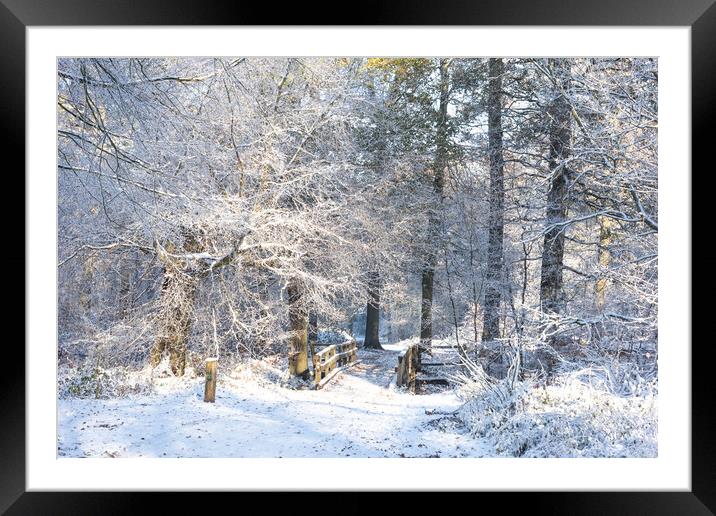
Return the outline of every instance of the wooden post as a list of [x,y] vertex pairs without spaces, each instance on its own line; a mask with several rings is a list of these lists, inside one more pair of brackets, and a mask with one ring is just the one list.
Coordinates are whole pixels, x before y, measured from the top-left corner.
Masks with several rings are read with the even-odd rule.
[[204,402],[215,402],[216,386],[216,379],[218,358],[213,357],[206,359],[205,380],[205,385]]
[[322,378],[321,363],[321,357],[314,354],[313,356],[314,374],[315,375],[314,380],[315,384],[321,383],[320,382]]

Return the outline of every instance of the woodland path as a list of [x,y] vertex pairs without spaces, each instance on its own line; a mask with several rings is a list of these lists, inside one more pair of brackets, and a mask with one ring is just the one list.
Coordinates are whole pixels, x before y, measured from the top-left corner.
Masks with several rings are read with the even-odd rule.
[[466,434],[464,427],[453,413],[461,404],[452,390],[417,396],[395,388],[393,369],[397,362],[397,350],[376,351],[360,349],[358,353],[359,363],[339,374],[320,390],[291,390],[267,379],[265,374],[219,375],[216,404],[202,402],[202,378],[159,386],[153,394],[106,400],[59,400],[59,430],[58,455],[80,457],[286,457],[477,457],[491,455],[485,443]]

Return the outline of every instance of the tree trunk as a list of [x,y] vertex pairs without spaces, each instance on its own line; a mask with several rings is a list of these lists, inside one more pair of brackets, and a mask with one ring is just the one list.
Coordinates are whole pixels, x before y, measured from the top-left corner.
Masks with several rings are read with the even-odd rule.
[[598,255],[599,275],[595,287],[596,303],[596,309],[600,314],[603,310],[606,299],[607,279],[607,273],[611,260],[611,254],[609,248],[612,238],[612,228],[615,222],[607,217],[599,217],[599,225],[600,233],[599,238]]
[[135,269],[134,264],[127,256],[121,256],[119,262],[119,289],[117,298],[118,310],[118,314],[120,318],[126,317],[130,310],[132,302],[132,277]]
[[270,305],[269,292],[269,275],[264,271],[258,271],[258,283],[257,287],[259,302],[260,300],[258,311],[259,323],[254,343],[262,350],[269,348],[269,330],[271,322],[271,315],[267,307]]
[[375,272],[369,283],[369,288],[366,315],[366,324],[364,346],[370,348],[382,349],[379,340],[380,297],[380,279],[378,273]]
[[186,364],[187,341],[189,336],[194,308],[196,285],[196,280],[179,273],[166,272],[162,288],[161,297],[162,308],[159,317],[161,327],[153,348],[150,354],[150,363],[155,367],[159,364],[164,354],[168,352],[171,371],[176,376],[183,376]]
[[565,93],[569,86],[570,65],[568,60],[554,59],[549,61],[556,80],[555,98],[550,109],[551,128],[550,135],[549,165],[551,173],[550,186],[547,199],[546,224],[543,245],[543,253],[541,269],[540,299],[543,312],[559,314],[564,311],[563,276],[563,264],[565,236],[563,223],[567,215],[569,190],[569,169],[565,161],[570,157],[571,125],[571,116],[569,103]]
[[314,310],[309,312],[308,327],[308,339],[309,343],[314,344],[316,343],[318,334],[318,319],[317,314]]
[[[156,368],[166,351],[169,355],[169,362],[172,373],[176,376],[183,376],[185,371],[188,339],[194,312],[196,290],[202,274],[188,269],[180,269],[176,263],[168,262],[164,266],[165,276],[161,291],[161,309],[159,317],[161,328],[153,349],[150,353],[150,362]],[[190,227],[182,226],[180,230],[182,237],[181,245],[185,252],[193,253],[201,251],[201,245],[194,230]],[[172,253],[175,249],[174,242],[169,242],[166,249]]]
[[445,256],[445,271],[447,283],[449,300],[451,304],[456,344],[460,358],[463,360],[467,358],[467,353],[465,347],[461,344],[459,336],[459,327],[458,314],[453,292],[450,276],[449,264],[447,254]]
[[83,263],[83,272],[80,286],[79,303],[79,307],[82,312],[82,316],[91,317],[92,301],[92,289],[94,282],[94,277],[93,279],[95,259],[93,256],[88,256]]
[[432,335],[432,306],[434,279],[435,261],[431,262],[423,270],[421,283],[422,291],[421,319],[420,336],[420,352],[430,352]]
[[318,332],[318,319],[317,314],[314,309],[309,311],[307,332],[308,344],[310,349],[311,359],[316,353],[315,346],[317,342]]
[[303,288],[297,280],[290,280],[287,286],[289,321],[291,333],[289,344],[288,356],[289,366],[289,375],[307,379],[310,374],[308,367],[308,316],[303,295]]
[[502,100],[502,77],[504,66],[502,59],[489,59],[488,133],[490,168],[490,199],[489,222],[487,281],[484,305],[484,319],[482,341],[487,342],[500,337],[500,330],[499,315],[502,298],[503,282],[503,249],[504,217],[503,136],[501,120]]
[[440,221],[438,210],[443,201],[445,177],[448,160],[448,125],[447,110],[449,98],[449,59],[442,58],[439,63],[440,75],[440,90],[436,136],[436,152],[434,164],[434,181],[433,185],[437,200],[437,206],[431,211],[428,222],[428,241],[431,246],[422,271],[421,282],[422,288],[421,305],[420,352],[430,351],[432,339],[432,309],[434,274],[437,261],[437,251],[435,243],[438,239]]

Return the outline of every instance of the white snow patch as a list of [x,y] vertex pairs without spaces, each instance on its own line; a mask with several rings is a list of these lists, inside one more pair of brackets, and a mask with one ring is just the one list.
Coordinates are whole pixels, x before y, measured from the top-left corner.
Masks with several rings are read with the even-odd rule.
[[394,387],[394,367],[397,363],[397,352],[362,350],[359,354],[362,362],[336,376],[321,390],[293,390],[281,386],[283,364],[279,361],[252,360],[225,372],[219,363],[216,403],[203,403],[203,377],[155,378],[152,393],[117,399],[60,399],[58,403],[59,417],[58,455],[62,457],[439,457],[479,457],[493,454],[484,440],[471,437],[454,413],[462,404],[452,391],[426,395],[414,395]]

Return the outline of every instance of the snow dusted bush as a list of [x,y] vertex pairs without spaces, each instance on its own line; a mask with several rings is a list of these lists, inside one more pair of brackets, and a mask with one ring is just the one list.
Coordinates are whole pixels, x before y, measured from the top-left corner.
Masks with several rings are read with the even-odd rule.
[[187,366],[183,377],[175,377],[172,373],[168,357],[164,358],[155,368],[150,365],[140,366],[110,364],[104,365],[95,353],[80,362],[60,365],[58,372],[58,397],[63,399],[70,398],[89,398],[98,399],[121,398],[135,395],[174,391],[184,389],[187,385],[197,383],[198,371],[204,371],[191,365]]
[[283,358],[275,355],[258,359],[252,358],[238,363],[231,371],[229,375],[231,379],[244,384],[252,384],[264,386],[271,384],[279,384],[284,374],[285,366]]
[[326,329],[320,329],[317,334],[317,342],[320,344],[330,345],[332,344],[343,343],[353,338],[347,331],[339,328],[328,328]]
[[151,376],[148,368],[136,371],[130,370],[124,367],[115,367],[107,369],[86,362],[78,367],[61,367],[58,373],[58,397],[63,398],[88,398],[103,399],[121,397],[137,394],[142,394],[150,392],[152,387]]
[[238,361],[232,366],[227,366],[228,375],[222,378],[220,371],[219,382],[226,382],[230,386],[234,386],[239,390],[246,390],[247,386],[257,386],[263,388],[285,388],[295,390],[310,389],[313,384],[312,379],[303,379],[289,374],[288,370],[287,357],[280,355],[274,355],[260,358],[252,358],[242,361]]
[[657,397],[656,380],[647,380],[630,367],[618,367],[621,377],[608,367],[595,367],[560,373],[551,384],[539,383],[535,380],[522,381],[496,380],[486,375],[479,364],[469,364],[469,375],[462,376],[460,396],[466,401],[459,413],[474,435],[491,439],[497,453],[504,456],[539,457],[657,457]]

